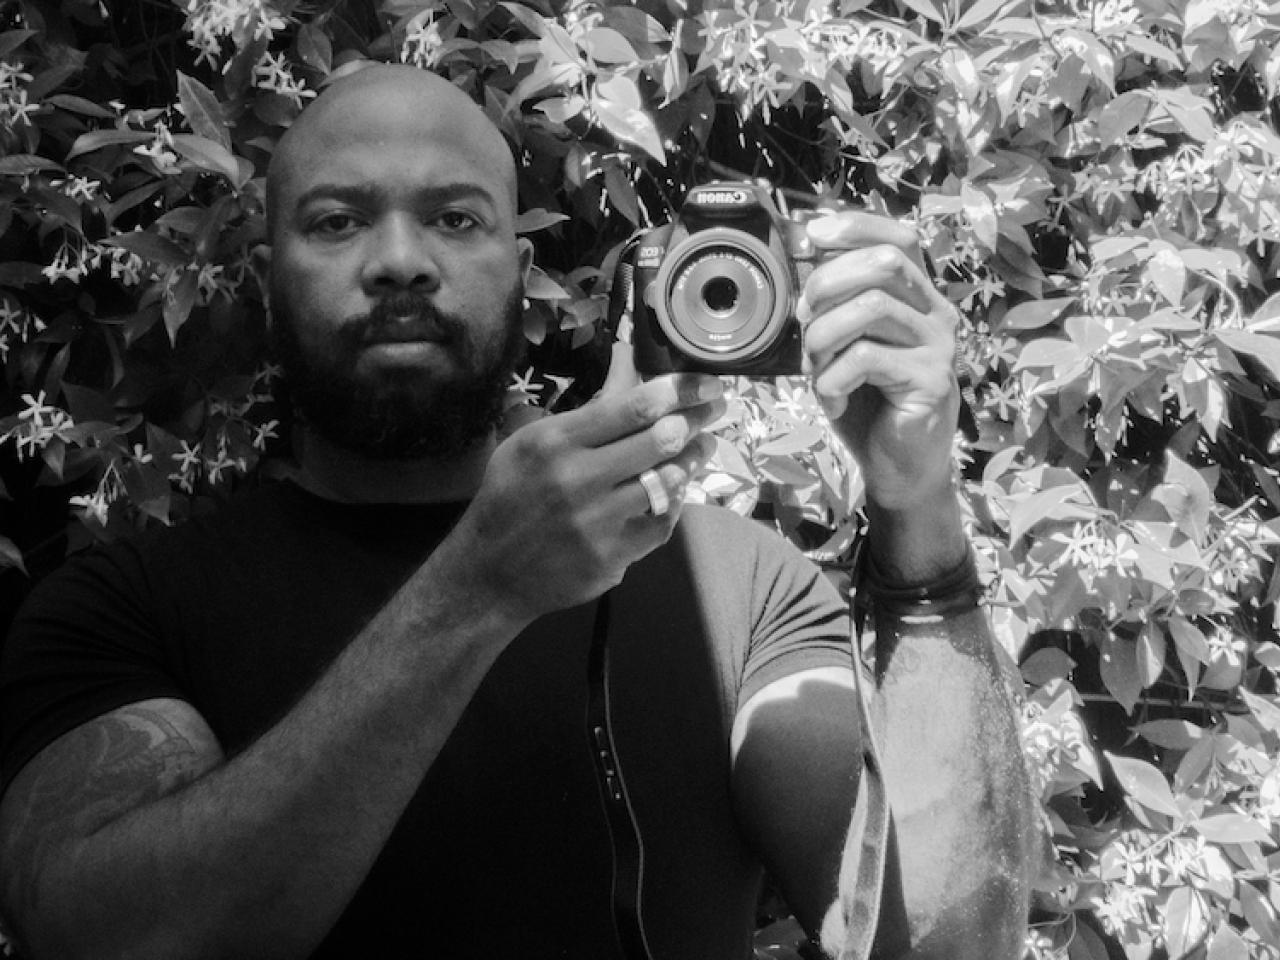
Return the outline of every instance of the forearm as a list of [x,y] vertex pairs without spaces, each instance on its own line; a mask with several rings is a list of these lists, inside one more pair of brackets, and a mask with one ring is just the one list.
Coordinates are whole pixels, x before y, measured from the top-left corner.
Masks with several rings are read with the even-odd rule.
[[1028,877],[1033,835],[1031,798],[1018,733],[1013,692],[1001,669],[985,615],[977,608],[940,618],[904,617],[881,611],[875,615],[878,693],[876,705],[883,771],[893,817],[898,869],[889,882],[878,942],[883,957],[1015,958],[1021,955],[1029,897]]
[[486,672],[518,628],[487,606],[432,588],[430,571],[421,571],[347,648],[313,687],[274,727],[243,752],[177,791],[102,824],[44,859],[38,879],[44,940],[31,943],[35,956],[225,957],[306,956],[332,926],[359,885]]

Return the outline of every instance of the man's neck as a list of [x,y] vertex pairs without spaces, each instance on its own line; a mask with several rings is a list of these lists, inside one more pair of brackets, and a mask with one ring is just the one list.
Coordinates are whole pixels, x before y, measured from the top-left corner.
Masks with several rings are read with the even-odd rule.
[[491,437],[457,458],[443,461],[429,458],[398,460],[373,459],[334,445],[305,427],[296,449],[299,471],[295,478],[301,486],[326,499],[351,503],[425,503],[469,500],[478,488],[497,440]]

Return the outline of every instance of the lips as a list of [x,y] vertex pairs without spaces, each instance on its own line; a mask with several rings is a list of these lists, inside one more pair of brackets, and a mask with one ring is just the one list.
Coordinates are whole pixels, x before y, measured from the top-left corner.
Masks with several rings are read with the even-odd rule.
[[364,346],[374,346],[384,344],[423,343],[447,343],[452,339],[451,335],[436,324],[415,321],[378,326],[367,331],[363,339]]

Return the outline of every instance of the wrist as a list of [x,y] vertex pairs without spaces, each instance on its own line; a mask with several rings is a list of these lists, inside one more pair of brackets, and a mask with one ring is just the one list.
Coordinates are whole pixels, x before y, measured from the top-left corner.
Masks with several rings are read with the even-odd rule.
[[868,549],[869,559],[887,582],[904,585],[928,583],[956,568],[969,554],[969,544],[963,528],[960,507],[954,488],[949,483],[938,493],[909,507],[889,508],[870,500],[866,508],[869,524]]
[[867,555],[860,579],[860,588],[864,593],[864,600],[877,616],[888,616],[900,619],[913,618],[940,619],[975,609],[978,605],[981,594],[981,585],[972,553],[967,548],[961,560],[951,568],[927,581],[906,583],[895,580],[878,568],[873,556]]

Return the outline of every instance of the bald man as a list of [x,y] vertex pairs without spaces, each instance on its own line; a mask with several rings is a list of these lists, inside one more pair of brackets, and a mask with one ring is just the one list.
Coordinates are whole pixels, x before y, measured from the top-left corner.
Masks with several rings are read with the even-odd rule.
[[[798,553],[760,526],[721,510],[682,506],[680,490],[713,449],[705,431],[724,409],[717,378],[682,374],[613,389],[580,410],[539,420],[497,443],[501,395],[521,349],[520,302],[533,251],[515,232],[515,169],[504,140],[466,96],[441,79],[406,67],[373,66],[333,84],[283,137],[269,171],[270,250],[263,257],[273,332],[299,422],[296,475],[248,493],[216,514],[84,556],[38,586],[17,618],[0,667],[0,862],[4,924],[30,958],[469,957],[739,960],[750,956],[754,908],[766,866],[811,934],[842,942],[836,878],[860,770],[861,736],[842,600]],[[815,228],[815,242],[844,251],[814,273],[803,302],[813,383],[867,475],[873,560],[885,583],[875,706],[895,835],[879,936],[885,955],[1003,958],[1019,955],[1027,892],[1028,804],[1010,700],[976,599],[950,478],[952,312],[921,272],[909,232],[890,222],[852,214]]]

